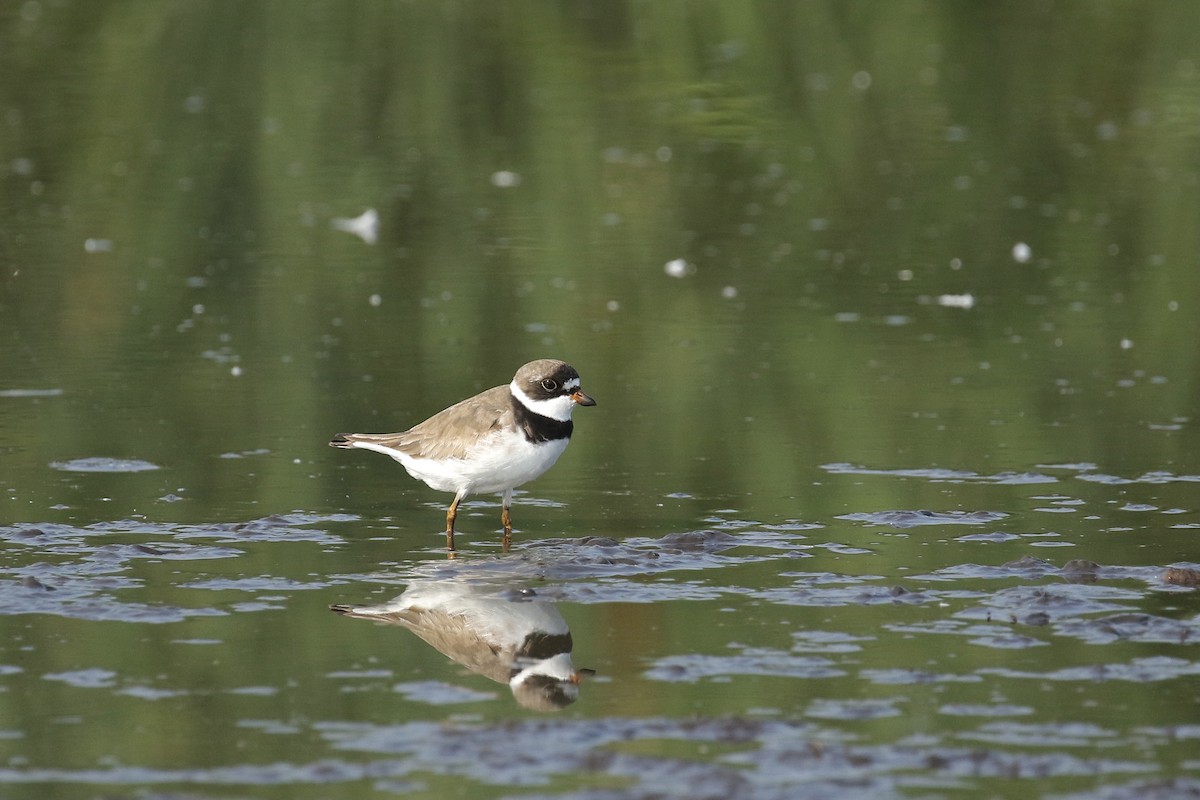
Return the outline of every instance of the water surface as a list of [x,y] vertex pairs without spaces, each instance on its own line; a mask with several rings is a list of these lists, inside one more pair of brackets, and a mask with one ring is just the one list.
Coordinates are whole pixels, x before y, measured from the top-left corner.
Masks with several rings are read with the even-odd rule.
[[[0,504],[0,620],[0,783],[5,797],[1028,797],[1175,797],[1198,793],[1197,418],[1197,69],[1192,4],[1044,3],[679,8],[601,3],[543,7],[306,3],[32,2],[0,10]],[[599,404],[576,415],[575,439],[555,469],[517,494],[513,551],[500,549],[497,497],[470,498],[459,517],[459,558],[447,560],[440,530],[447,501],[381,456],[327,448],[334,432],[400,430],[467,395],[508,381],[519,364],[538,356],[569,359]],[[553,713],[401,627],[345,618],[329,606],[385,604],[416,585],[469,593],[503,619],[563,620],[574,667],[596,671]]]

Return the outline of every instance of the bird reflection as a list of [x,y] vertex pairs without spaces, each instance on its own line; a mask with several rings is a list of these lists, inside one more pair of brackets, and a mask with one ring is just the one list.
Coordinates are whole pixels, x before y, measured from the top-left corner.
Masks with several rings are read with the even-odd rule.
[[380,605],[368,606],[334,604],[329,609],[345,616],[405,627],[450,659],[497,682],[509,685],[519,705],[538,711],[558,711],[578,700],[580,680],[595,673],[591,669],[575,669],[571,657],[573,639],[565,621],[552,603],[538,599],[532,589],[513,591],[455,581],[413,581],[400,596]]

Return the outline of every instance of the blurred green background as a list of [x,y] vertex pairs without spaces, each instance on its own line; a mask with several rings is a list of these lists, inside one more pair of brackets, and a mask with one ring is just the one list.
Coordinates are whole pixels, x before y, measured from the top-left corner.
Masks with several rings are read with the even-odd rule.
[[[792,497],[830,462],[997,471],[1050,462],[1092,462],[1117,473],[1186,467],[1196,449],[1194,418],[1200,190],[1200,65],[1191,46],[1200,11],[1192,2],[605,3],[86,2],[6,3],[0,24],[0,390],[61,390],[61,397],[4,397],[0,410],[9,517],[41,512],[63,493],[46,464],[89,455],[148,459],[215,513],[236,497],[284,510],[330,504],[331,432],[402,429],[462,396],[506,381],[525,359],[549,355],[573,361],[601,405],[579,422],[580,440],[552,476],[604,476],[610,488]],[[377,209],[379,242],[370,246],[331,222]],[[220,454],[268,449],[250,475]],[[972,309],[939,306],[941,294],[971,295]],[[679,258],[689,265],[680,278],[663,268]]]

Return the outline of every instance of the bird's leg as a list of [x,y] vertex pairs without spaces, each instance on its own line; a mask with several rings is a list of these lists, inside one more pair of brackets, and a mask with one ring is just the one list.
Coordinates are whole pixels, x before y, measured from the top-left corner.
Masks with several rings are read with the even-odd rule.
[[502,543],[503,549],[506,553],[510,548],[512,539],[512,528],[510,508],[512,497],[512,489],[504,491],[502,502],[502,511],[501,518],[503,529],[503,538]]
[[466,491],[458,491],[448,509],[446,519],[446,545],[448,551],[455,551],[454,536],[454,528],[459,504],[466,495]]

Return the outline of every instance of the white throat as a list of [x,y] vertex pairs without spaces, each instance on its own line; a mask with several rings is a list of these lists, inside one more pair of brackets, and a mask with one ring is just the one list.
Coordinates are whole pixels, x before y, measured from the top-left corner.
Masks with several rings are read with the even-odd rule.
[[514,663],[514,667],[521,670],[510,679],[510,684],[514,689],[531,677],[538,675],[546,676],[564,682],[570,681],[577,674],[570,653],[560,653],[545,659],[518,658]]
[[572,412],[576,403],[570,396],[560,396],[545,400],[536,400],[531,398],[519,388],[514,379],[509,386],[512,395],[526,408],[534,413],[560,421],[566,421],[571,419]]

